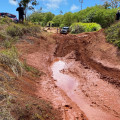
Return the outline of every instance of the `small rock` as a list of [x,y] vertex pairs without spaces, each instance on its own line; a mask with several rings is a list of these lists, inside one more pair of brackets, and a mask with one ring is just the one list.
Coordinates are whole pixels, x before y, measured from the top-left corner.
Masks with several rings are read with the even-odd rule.
[[54,87],[57,88],[56,84]]
[[79,117],[76,117],[76,120],[79,120]]
[[71,109],[73,108],[69,105],[65,105],[64,107],[70,109]]
[[0,81],[4,81],[4,78],[0,76]]
[[65,105],[64,107],[71,107],[69,105]]
[[5,120],[9,120],[6,118],[2,119]]
[[0,95],[0,100],[1,102],[4,98],[5,99],[6,96],[4,95]]
[[16,103],[16,100],[12,99],[9,101],[12,103]]

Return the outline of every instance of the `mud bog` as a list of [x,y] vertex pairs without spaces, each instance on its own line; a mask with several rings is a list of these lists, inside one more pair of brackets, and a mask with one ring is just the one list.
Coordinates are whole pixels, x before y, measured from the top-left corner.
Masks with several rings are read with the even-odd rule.
[[118,120],[118,119],[101,110],[102,109],[95,108],[91,106],[88,103],[85,98],[83,93],[81,92],[83,91],[79,91],[79,93],[75,92],[78,88],[79,80],[76,80],[78,79],[74,77],[63,73],[66,69],[70,69],[67,67],[69,66],[66,62],[59,60],[57,61],[55,60],[52,65],[51,68],[53,72],[53,77],[55,81],[56,79],[56,85],[62,89],[74,103],[78,105],[76,106],[80,106],[79,107],[85,114],[88,118],[90,120],[108,120],[106,119],[113,120]]
[[[34,67],[40,71],[44,72],[40,77],[36,78],[36,90],[34,94],[39,98],[45,99],[51,103],[55,109],[59,110],[62,114],[62,119],[65,120],[120,120],[120,71],[119,67],[120,63],[120,56],[117,54],[118,50],[112,45],[106,42],[104,34],[102,30],[91,33],[84,33],[76,35],[65,35],[53,34],[42,36],[39,40],[37,37],[34,41],[34,44],[22,44],[22,49],[19,42],[18,48],[25,53],[22,56],[22,58],[26,59],[27,64]],[[62,120],[57,116],[55,120]]]

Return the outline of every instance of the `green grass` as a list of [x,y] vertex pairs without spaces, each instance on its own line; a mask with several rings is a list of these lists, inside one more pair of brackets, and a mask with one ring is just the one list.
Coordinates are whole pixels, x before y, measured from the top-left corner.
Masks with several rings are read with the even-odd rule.
[[45,75],[45,73],[41,71],[40,71],[37,69],[33,67],[28,65],[26,62],[27,61],[24,61],[23,66],[24,70],[26,70],[28,72],[34,73],[32,74],[36,77],[39,77],[43,75]]
[[108,42],[114,44],[116,47],[117,45],[119,49],[120,47],[120,22],[116,23],[118,24],[114,24],[109,27],[106,29],[105,30],[106,38]]

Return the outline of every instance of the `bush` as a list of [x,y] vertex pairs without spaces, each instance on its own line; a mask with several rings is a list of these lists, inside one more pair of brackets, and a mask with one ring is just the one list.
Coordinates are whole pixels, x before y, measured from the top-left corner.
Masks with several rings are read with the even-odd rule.
[[18,36],[22,36],[23,34],[23,30],[20,26],[16,25],[11,25],[13,26],[9,26],[6,31],[8,32],[6,33],[12,37]]
[[76,34],[80,33],[85,32],[85,27],[81,25],[74,25],[74,27],[71,27],[71,32],[72,34]]
[[118,23],[111,26],[106,29],[105,30],[106,38],[108,42],[112,43],[120,48],[120,22],[118,22]]
[[97,31],[101,29],[101,26],[99,24],[93,23],[83,23],[79,22],[81,23],[73,23],[70,28],[71,28],[71,33],[73,34],[77,34],[83,32],[88,32]]
[[15,37],[18,36],[18,37],[22,36],[27,33],[36,34],[34,33],[40,32],[40,26],[38,25],[33,25],[32,23],[26,22],[24,24],[20,24],[14,25],[16,24],[11,24],[11,26],[9,26],[6,30],[7,34],[11,36],[11,37]]
[[109,26],[113,23],[114,23],[116,14],[118,8],[114,9],[105,9],[105,7],[100,5],[99,6],[97,5],[93,7],[89,7],[76,13],[76,16],[79,16],[75,18],[78,19],[79,22],[91,23],[92,22],[97,23],[101,25],[101,27],[105,28]]
[[18,41],[18,38],[16,37],[12,38],[9,38],[5,40],[4,41],[2,44],[5,48],[11,48],[13,45],[14,44]]
[[115,20],[116,11],[118,10],[114,9],[101,9],[97,11],[96,10],[96,14],[95,12],[93,19],[93,22],[95,22],[99,24],[104,28],[105,28],[111,25]]
[[0,24],[6,24],[7,23],[8,24],[12,22],[12,20],[10,18],[6,17],[4,18],[0,18]]
[[66,25],[62,24],[61,23],[60,28],[62,28]]
[[11,48],[12,46],[12,42],[8,40],[5,40],[3,44],[4,47],[7,48]]
[[18,54],[16,48],[14,47],[10,48],[12,49],[2,51],[0,54],[0,64],[3,66],[10,68],[14,73],[14,74],[18,75],[16,76],[22,75],[22,69],[21,64],[18,58]]
[[4,40],[5,38],[6,40],[6,35],[2,32],[0,32],[0,38]]

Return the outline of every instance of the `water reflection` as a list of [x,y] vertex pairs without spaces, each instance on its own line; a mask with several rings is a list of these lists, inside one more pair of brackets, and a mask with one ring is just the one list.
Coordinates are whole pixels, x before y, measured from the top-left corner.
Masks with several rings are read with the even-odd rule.
[[65,91],[67,92],[71,92],[74,91],[75,88],[77,84],[76,85],[75,79],[68,75],[62,73],[61,70],[63,70],[66,66],[65,62],[64,61],[60,61],[60,60],[56,62],[52,65],[53,77],[56,81],[57,80],[56,84]]

